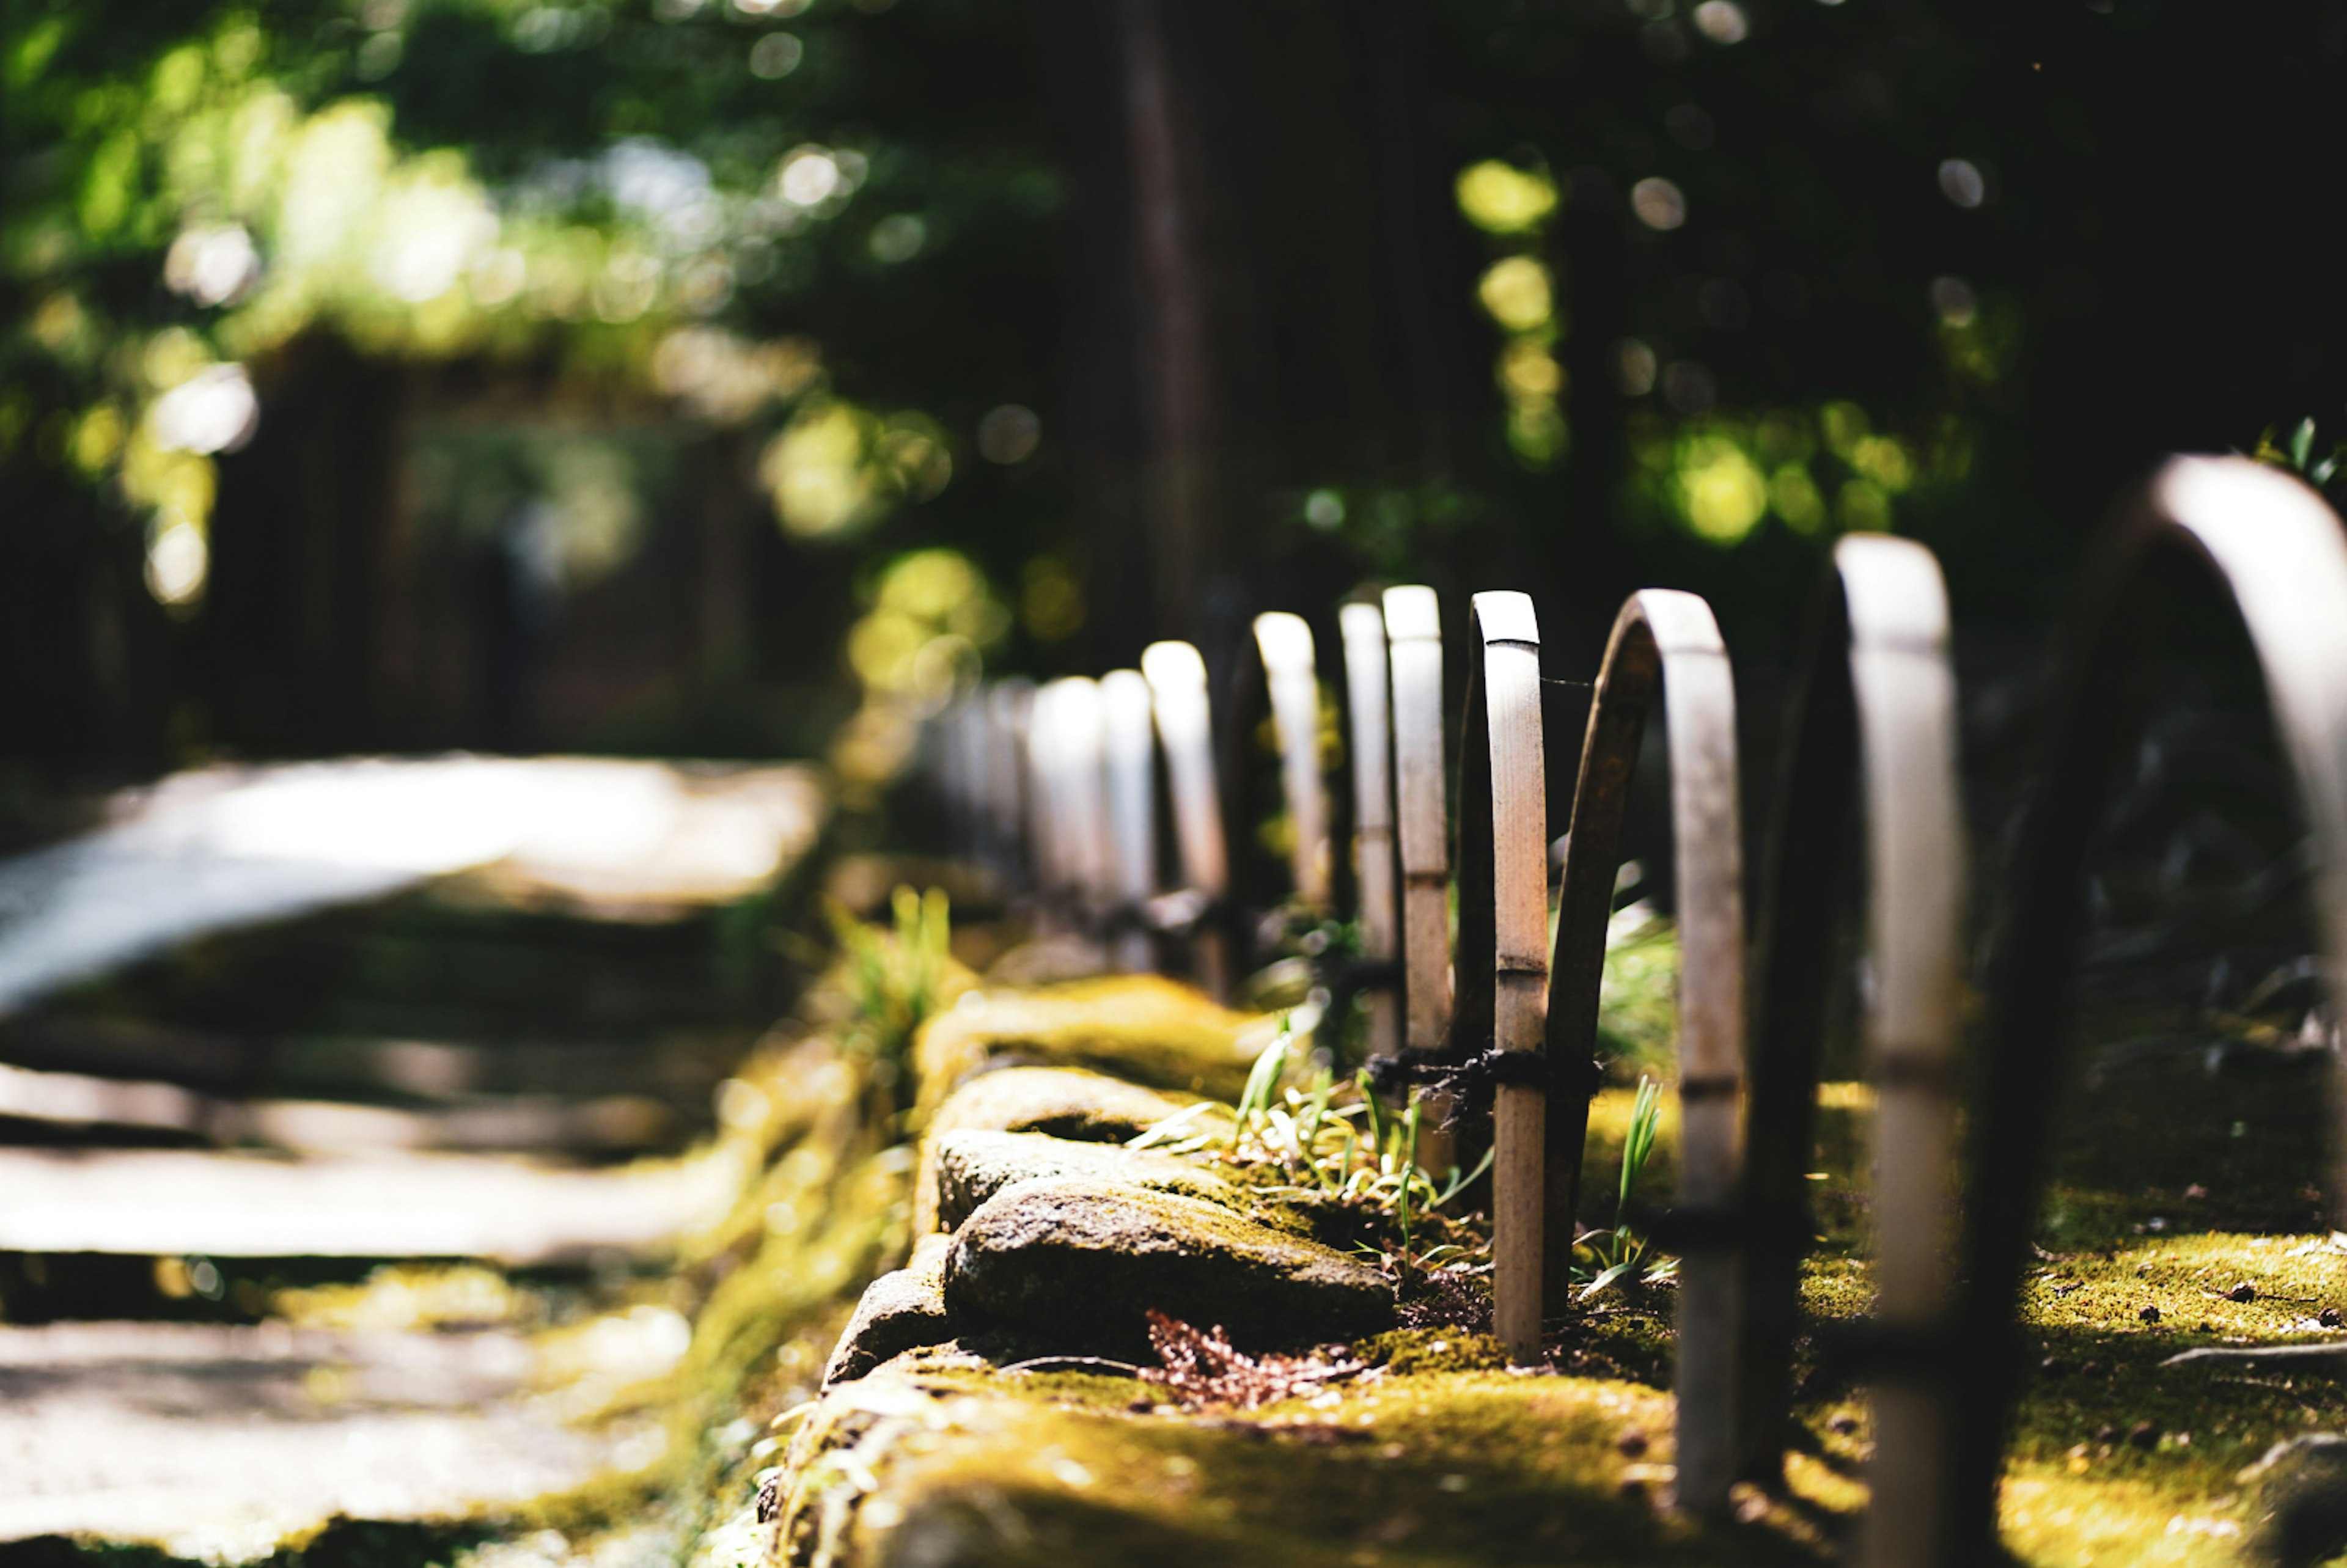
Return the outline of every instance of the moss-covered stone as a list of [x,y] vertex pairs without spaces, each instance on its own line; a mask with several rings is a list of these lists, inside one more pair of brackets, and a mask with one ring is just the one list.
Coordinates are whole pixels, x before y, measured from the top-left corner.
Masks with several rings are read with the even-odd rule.
[[1032,1064],[1092,1068],[1154,1088],[1184,1091],[1228,1102],[1236,1100],[1255,1058],[1273,1037],[1273,1021],[1221,1008],[1194,989],[1159,976],[1130,976],[1046,987],[1030,992],[977,991],[924,1026],[917,1049],[917,1066],[925,1098],[943,1096],[988,1060],[1007,1056]]
[[932,1139],[956,1131],[969,1130],[1040,1133],[1080,1142],[1122,1143],[1180,1112],[1189,1103],[1093,1071],[1068,1069],[1022,1067],[994,1070],[960,1084],[928,1118],[925,1130]]
[[1501,1373],[1386,1375],[1253,1412],[1183,1413],[1130,1380],[1071,1375],[1010,1376],[913,1358],[834,1391],[800,1430],[787,1462],[776,1553],[782,1563],[1065,1568],[1071,1563],[1264,1565],[1552,1563],[1764,1564],[1811,1561],[1820,1532],[1835,1526],[1834,1505],[1770,1510],[1750,1527],[1707,1529],[1658,1508],[1670,1479],[1668,1398],[1645,1387]]
[[1243,1195],[1230,1182],[1182,1158],[1112,1144],[1079,1142],[1030,1132],[1000,1132],[963,1130],[936,1139],[938,1225],[946,1231],[955,1229],[997,1193],[1022,1182],[1056,1177],[1080,1178],[1095,1184],[1111,1183],[1181,1194],[1229,1207],[1240,1206]]
[[863,1376],[875,1367],[907,1350],[942,1344],[953,1338],[957,1328],[943,1293],[943,1275],[948,1238],[938,1234],[924,1239],[930,1245],[917,1246],[907,1267],[883,1275],[866,1288],[824,1371],[824,1387]]
[[1122,1143],[1186,1109],[1185,1102],[1102,1074],[1082,1070],[1021,1067],[996,1069],[971,1079],[941,1101],[928,1119],[916,1185],[913,1219],[916,1236],[938,1230],[937,1153],[943,1140],[956,1132],[1032,1132],[1081,1143]]
[[1382,1274],[1334,1250],[1194,1198],[1073,1179],[1029,1182],[999,1192],[974,1213],[957,1234],[946,1267],[946,1293],[949,1305],[1061,1341],[1069,1348],[1133,1351],[1146,1345],[1145,1313],[1152,1308],[1203,1325],[1222,1325],[1242,1344],[1294,1345],[1348,1338],[1389,1327],[1395,1314],[1394,1290]]

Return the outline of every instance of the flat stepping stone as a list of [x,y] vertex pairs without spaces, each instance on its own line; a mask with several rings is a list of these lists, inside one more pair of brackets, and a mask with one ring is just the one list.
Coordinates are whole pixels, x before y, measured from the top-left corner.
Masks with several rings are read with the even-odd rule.
[[756,893],[812,845],[826,811],[823,789],[812,769],[582,758],[355,759],[210,770],[177,775],[116,799],[104,829],[0,862],[0,1012],[18,1010],[58,989],[207,935],[379,898],[436,878],[466,874],[472,893],[497,903],[624,920],[659,920]]
[[948,1307],[998,1320],[1076,1348],[1136,1351],[1146,1345],[1146,1314],[1151,1308],[1200,1326],[1223,1326],[1239,1342],[1251,1345],[1298,1345],[1352,1338],[1390,1327],[1395,1316],[1394,1288],[1379,1271],[1323,1245],[1286,1234],[1201,1199],[1072,1177],[1022,1183],[999,1192],[973,1213],[956,1235],[944,1273]]
[[528,1340],[513,1333],[352,1333],[292,1329],[281,1322],[248,1327],[111,1321],[0,1329],[0,1542],[63,1533],[157,1542],[179,1559],[247,1562],[339,1514],[364,1520],[424,1520],[512,1506],[658,1454],[660,1432],[641,1419],[598,1431],[570,1425],[531,1385],[536,1357]]
[[301,1161],[239,1153],[0,1148],[0,1251],[219,1256],[462,1257],[520,1266],[581,1261],[612,1251],[653,1252],[679,1233],[716,1222],[736,1198],[742,1171],[735,1160],[716,1156],[612,1171],[558,1169],[494,1157],[425,1154]]
[[1079,1142],[1036,1133],[963,1130],[936,1139],[937,1210],[938,1228],[955,1231],[981,1205],[1006,1188],[1022,1182],[1058,1177],[1079,1178],[1095,1184],[1117,1184],[1176,1194],[1228,1207],[1243,1206],[1243,1193],[1226,1179],[1178,1157],[1108,1143]]

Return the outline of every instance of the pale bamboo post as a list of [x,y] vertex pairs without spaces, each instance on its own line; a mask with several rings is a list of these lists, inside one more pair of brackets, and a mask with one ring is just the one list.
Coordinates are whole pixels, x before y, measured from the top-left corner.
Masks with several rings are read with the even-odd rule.
[[[1447,1050],[1451,1020],[1452,983],[1449,902],[1450,872],[1446,798],[1442,660],[1439,600],[1431,588],[1414,585],[1389,589],[1383,597],[1391,678],[1398,839],[1402,879],[1401,934],[1405,1048],[1417,1061],[1428,1061]],[[1458,1163],[1453,1138],[1441,1125],[1450,1112],[1449,1096],[1430,1094],[1420,1134],[1421,1159],[1430,1170],[1441,1171]]]
[[1112,899],[1102,757],[1102,708],[1098,683],[1087,677],[1067,677],[1049,683],[1038,696],[1049,717],[1038,743],[1048,797],[1046,830],[1062,893],[1079,927],[1096,927]]
[[1065,928],[1065,900],[1071,880],[1057,760],[1057,712],[1059,693],[1052,684],[1035,688],[1028,703],[1021,733],[1026,834],[1033,867],[1037,926],[1046,931]]
[[1150,645],[1142,655],[1141,667],[1151,691],[1158,735],[1166,764],[1173,818],[1185,890],[1199,907],[1192,912],[1190,946],[1199,985],[1218,1000],[1228,997],[1230,956],[1220,921],[1229,890],[1228,855],[1215,770],[1205,666],[1197,650],[1187,642],[1167,641]]
[[[2023,1366],[2014,1319],[2030,1245],[2081,935],[2087,853],[2102,821],[2127,677],[2164,626],[2157,559],[2188,562],[2232,600],[2258,660],[2269,707],[2315,848],[2311,897],[2328,992],[2335,1007],[2347,974],[2347,540],[2332,508],[2297,479],[2245,458],[2170,458],[2121,507],[2094,551],[2069,619],[2066,655],[2037,794],[2023,821],[1993,986],[1986,1091],[1976,1107],[1964,1307],[1949,1377],[1960,1409],[1948,1544],[1930,1568],[1993,1560],[2006,1424]],[[2332,1225],[2347,1222],[2347,1072],[2332,1062]],[[1898,1546],[1889,1528],[1869,1538],[1871,1564],[1890,1563]]]
[[1301,618],[1286,612],[1271,612],[1257,616],[1253,626],[1265,671],[1269,701],[1281,751],[1283,794],[1293,834],[1290,856],[1294,890],[1300,904],[1324,913],[1331,904],[1328,812],[1319,750],[1319,692],[1311,630]]
[[1075,885],[1087,926],[1097,935],[1114,898],[1104,762],[1104,716],[1100,684],[1092,678],[1078,676],[1055,682],[1062,688],[1060,706],[1066,828],[1072,853]]
[[[1521,592],[1485,592],[1471,600],[1469,717],[1462,743],[1460,811],[1461,925],[1459,1026],[1489,1025],[1496,1082],[1493,1133],[1494,1332],[1516,1365],[1534,1365],[1542,1358],[1543,1233],[1545,1090],[1541,1065],[1548,981],[1546,898],[1547,835],[1537,621],[1532,600]],[[1466,1005],[1468,986],[1481,991],[1471,1009]],[[1478,1050],[1488,1042],[1469,1037],[1462,1044]]]
[[1587,1087],[1624,819],[1647,714],[1665,691],[1679,942],[1679,1091],[1682,1122],[1678,1206],[1686,1221],[1716,1233],[1683,1247],[1677,1303],[1676,1491],[1679,1506],[1711,1516],[1726,1514],[1739,1458],[1735,1411],[1739,1314],[1738,1261],[1718,1232],[1732,1214],[1740,1180],[1740,1117],[1745,1048],[1743,863],[1735,692],[1732,669],[1707,604],[1694,594],[1652,589],[1631,597],[1617,616],[1594,694],[1568,835],[1550,995],[1547,1045],[1552,1062],[1547,1238],[1550,1298],[1563,1300],[1586,1126]]
[[[1870,1153],[1877,1322],[1888,1341],[1941,1331],[1952,1308],[1953,1210],[1957,1198],[1955,1095],[1965,874],[1964,836],[1956,762],[1956,697],[1945,593],[1937,562],[1923,546],[1886,537],[1857,535],[1840,540],[1835,555],[1847,581],[1863,584],[1849,592],[1851,680],[1859,723],[1868,873],[1868,946],[1875,985],[1868,1021],[1870,1067],[1876,1089]],[[1882,1376],[1872,1383],[1874,1458],[1869,1471],[1870,1502],[1860,1542],[1860,1561],[1885,1567],[1930,1563],[1950,1527],[1944,1475],[1953,1440],[1953,1391],[1939,1378]]]
[[1870,989],[1864,1025],[1877,1098],[1872,1127],[1872,1239],[1879,1306],[1870,1328],[1882,1351],[1867,1373],[1876,1413],[1871,1506],[1860,1542],[1866,1563],[1938,1563],[1952,1523],[1945,1467],[1952,1451],[1953,1399],[1944,1375],[1916,1348],[1942,1344],[1952,1307],[1952,1219],[1956,1201],[1954,1099],[1965,857],[1956,767],[1954,696],[1945,593],[1935,559],[1922,545],[1886,536],[1855,535],[1837,544],[1822,610],[1812,625],[1778,796],[1751,1057],[1746,1165],[1747,1253],[1741,1422],[1747,1474],[1767,1481],[1779,1473],[1792,1342],[1799,1322],[1799,1259],[1809,1234],[1806,1184],[1840,852],[1854,786],[1862,804]]
[[1141,972],[1152,967],[1153,943],[1143,921],[1148,902],[1156,890],[1156,856],[1152,695],[1147,680],[1136,670],[1117,670],[1100,680],[1110,857],[1109,885],[1112,892],[1110,946],[1112,967],[1126,972]]
[[[1384,614],[1376,604],[1344,605],[1339,613],[1348,682],[1355,808],[1355,861],[1363,957],[1369,963],[1390,967],[1397,955],[1398,921],[1387,638]],[[1401,1043],[1397,989],[1389,979],[1368,989],[1367,1047],[1371,1056],[1392,1057]]]

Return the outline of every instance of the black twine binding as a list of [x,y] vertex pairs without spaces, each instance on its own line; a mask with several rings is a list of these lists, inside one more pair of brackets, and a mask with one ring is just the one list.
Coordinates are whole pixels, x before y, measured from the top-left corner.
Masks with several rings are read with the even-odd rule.
[[[1423,1086],[1430,1095],[1449,1097],[1450,1108],[1441,1126],[1453,1132],[1489,1119],[1501,1086],[1533,1088],[1544,1091],[1563,1086],[1548,1057],[1537,1051],[1507,1051],[1492,1048],[1461,1059],[1430,1050],[1406,1050],[1397,1057],[1371,1057],[1366,1066],[1372,1088],[1386,1097],[1400,1098],[1412,1087]],[[1593,1095],[1599,1083],[1600,1066],[1593,1060],[1582,1076],[1585,1089]]]

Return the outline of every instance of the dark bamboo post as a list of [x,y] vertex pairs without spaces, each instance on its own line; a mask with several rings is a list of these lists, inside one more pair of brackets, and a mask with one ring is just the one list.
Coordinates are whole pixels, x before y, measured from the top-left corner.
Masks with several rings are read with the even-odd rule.
[[1193,959],[1199,986],[1218,1000],[1229,997],[1231,957],[1218,917],[1229,895],[1229,860],[1215,768],[1205,665],[1196,648],[1187,642],[1167,641],[1149,645],[1140,661],[1151,691],[1157,732],[1165,759],[1173,817],[1185,890],[1194,906],[1189,923]]
[[1473,597],[1470,627],[1471,671],[1459,794],[1460,930],[1454,1037],[1464,1050],[1494,1052],[1493,1173],[1494,1331],[1515,1365],[1536,1365],[1542,1356],[1542,1218],[1545,1094],[1539,1066],[1547,996],[1546,889],[1547,844],[1537,620],[1531,600],[1520,592],[1485,592]]
[[1300,904],[1325,914],[1331,903],[1328,809],[1319,753],[1319,694],[1313,635],[1307,622],[1286,611],[1257,615],[1253,625],[1282,758],[1281,783],[1293,836],[1290,856],[1294,893]]
[[[1347,675],[1354,802],[1356,884],[1363,960],[1375,965],[1391,965],[1398,949],[1398,919],[1387,636],[1384,614],[1376,604],[1346,604],[1338,613]],[[1367,1050],[1372,1057],[1392,1057],[1401,1042],[1397,988],[1382,981],[1368,989]]]
[[1746,1168],[1747,1245],[1740,1411],[1746,1473],[1771,1481],[1779,1473],[1791,1348],[1799,1320],[1799,1272],[1809,1228],[1806,1189],[1840,850],[1854,787],[1861,791],[1867,871],[1867,946],[1874,979],[1865,1025],[1875,1090],[1873,1245],[1879,1296],[1870,1366],[1876,1432],[1864,1551],[1870,1563],[1931,1563],[1948,1532],[1944,1471],[1952,1410],[1922,1356],[1900,1352],[1944,1332],[1952,1286],[1949,1234],[1952,1207],[1953,1098],[1964,856],[1955,762],[1954,678],[1948,661],[1946,598],[1935,560],[1922,545],[1882,536],[1850,536],[1839,543],[1812,624],[1778,799],[1753,1041]]
[[1030,883],[1034,869],[1023,849],[1026,840],[1027,772],[1024,766],[1026,731],[1035,689],[1024,677],[1012,677],[994,684],[986,693],[987,735],[984,791],[989,834],[989,857],[1007,889],[1016,890]]
[[1666,688],[1679,938],[1681,1160],[1679,1203],[1687,1224],[1678,1296],[1676,1495],[1682,1508],[1724,1515],[1737,1474],[1736,1357],[1739,1313],[1737,1260],[1716,1232],[1737,1194],[1745,1042],[1743,865],[1736,702],[1732,669],[1707,604],[1694,594],[1651,589],[1631,597],[1617,616],[1597,682],[1581,758],[1563,878],[1546,1031],[1551,1065],[1546,1251],[1552,1308],[1566,1300],[1565,1266],[1573,1245],[1605,946],[1624,814],[1646,717]]
[[[1952,1492],[1945,1550],[1932,1563],[1990,1562],[1995,1550],[1995,1502],[2005,1429],[2019,1378],[2016,1302],[2034,1214],[2079,938],[2086,859],[2106,791],[2125,677],[2157,629],[2147,568],[2157,558],[2182,558],[2203,569],[2237,608],[2253,647],[2316,849],[2315,914],[2332,995],[2347,971],[2347,546],[2338,518],[2316,494],[2291,477],[2242,458],[2176,457],[2124,504],[2095,551],[2071,616],[2063,683],[2039,784],[2017,846],[1992,1000],[1987,1087],[1974,1124],[1972,1218],[1965,1247],[1967,1289],[1952,1356],[1940,1358],[1961,1417],[1949,1462]],[[2332,1213],[2347,1212],[2347,1137],[2333,1133]],[[2333,1068],[2332,1125],[2347,1127],[2347,1083]]]

